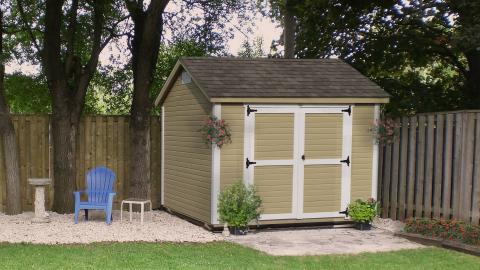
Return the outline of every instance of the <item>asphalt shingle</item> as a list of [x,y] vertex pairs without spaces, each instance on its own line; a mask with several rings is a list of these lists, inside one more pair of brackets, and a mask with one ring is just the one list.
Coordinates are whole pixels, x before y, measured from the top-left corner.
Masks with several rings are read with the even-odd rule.
[[182,64],[207,94],[211,98],[248,98],[313,97],[354,97],[377,98],[389,97],[389,95],[377,85],[348,64],[339,59],[252,59],[230,58],[196,57],[179,59]]

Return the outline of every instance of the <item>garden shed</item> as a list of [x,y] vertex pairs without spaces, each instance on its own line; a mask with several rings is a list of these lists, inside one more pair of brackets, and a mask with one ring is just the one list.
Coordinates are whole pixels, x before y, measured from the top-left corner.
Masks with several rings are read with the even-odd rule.
[[[262,224],[283,224],[344,221],[345,215],[341,213],[351,201],[362,198],[376,197],[377,187],[378,149],[370,130],[380,113],[379,105],[388,102],[390,96],[378,86],[342,60],[335,59],[264,59],[213,58],[181,58],[172,71],[155,102],[162,110],[162,203],[165,208],[204,223],[209,226],[218,226],[217,199],[219,192],[227,186],[239,180],[255,185],[263,201]],[[231,130],[231,142],[220,147],[206,144],[200,131],[204,121],[210,115],[224,120]]]

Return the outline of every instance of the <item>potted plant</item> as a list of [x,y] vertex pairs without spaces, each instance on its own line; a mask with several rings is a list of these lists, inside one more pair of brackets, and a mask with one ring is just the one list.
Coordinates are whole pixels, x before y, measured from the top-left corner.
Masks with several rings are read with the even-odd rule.
[[237,235],[243,235],[247,233],[249,223],[254,220],[258,220],[261,213],[260,209],[262,202],[261,198],[257,195],[254,185],[245,186],[240,180],[231,186],[226,188],[219,194],[218,201],[218,206],[219,220],[229,226],[232,234]]
[[372,198],[371,198],[367,200],[358,199],[354,202],[349,204],[348,209],[348,214],[355,223],[355,227],[360,230],[371,230],[371,223],[377,215],[378,211],[378,203]]

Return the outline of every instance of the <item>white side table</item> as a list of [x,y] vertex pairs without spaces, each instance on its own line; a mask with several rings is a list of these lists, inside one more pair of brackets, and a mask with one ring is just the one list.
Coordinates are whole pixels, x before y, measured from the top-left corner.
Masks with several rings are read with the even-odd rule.
[[150,206],[150,221],[154,220],[153,219],[152,205],[151,200],[134,198],[127,198],[129,199],[122,200],[121,205],[120,219],[122,222],[123,218],[123,207],[124,203],[129,204],[129,220],[132,221],[132,204],[136,204],[140,205],[141,209],[141,224],[143,224],[144,218],[144,212],[145,204],[149,204]]

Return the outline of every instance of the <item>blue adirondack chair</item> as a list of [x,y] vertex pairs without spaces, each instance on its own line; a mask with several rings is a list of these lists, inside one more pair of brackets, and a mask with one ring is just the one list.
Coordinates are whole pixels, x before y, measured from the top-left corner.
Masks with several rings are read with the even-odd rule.
[[[86,177],[87,183],[87,190],[74,192],[75,200],[75,210],[74,221],[77,225],[79,211],[83,209],[85,212],[85,219],[88,220],[88,210],[104,210],[106,214],[106,223],[111,225],[112,215],[112,209],[113,199],[116,194],[113,190],[116,176],[113,171],[106,167],[96,167],[88,172]],[[86,193],[89,201],[81,201],[80,197],[82,193]]]

